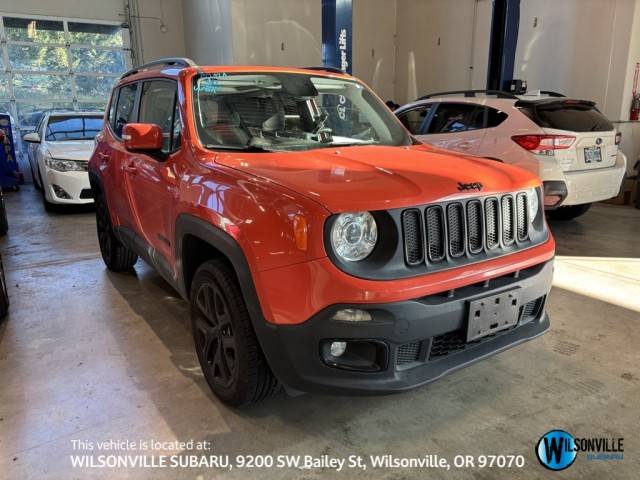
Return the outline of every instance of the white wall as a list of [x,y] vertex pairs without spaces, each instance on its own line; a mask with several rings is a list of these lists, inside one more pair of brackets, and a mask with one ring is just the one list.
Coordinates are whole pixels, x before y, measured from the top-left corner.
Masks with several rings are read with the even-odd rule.
[[396,32],[396,0],[353,0],[353,74],[369,85],[384,100],[395,100],[395,94]]
[[[186,53],[183,20],[183,0],[138,0],[142,40],[141,44],[142,52],[141,63],[164,57],[183,57]],[[166,28],[166,33],[160,30],[161,20]],[[195,0],[185,0],[189,2]]]
[[184,0],[183,5],[185,40],[187,56],[202,64],[221,65],[234,63],[232,47],[232,29],[230,0]]
[[322,65],[321,48],[321,0],[231,0],[232,31],[233,41],[233,61],[238,64],[257,64],[289,66],[305,66]]
[[596,101],[605,114],[613,120],[621,119],[623,98],[622,93],[627,75],[627,66],[632,26],[637,0],[528,0],[521,3],[521,16],[514,74],[515,78],[527,79],[530,90],[538,89],[559,91],[568,95]]
[[396,77],[395,93],[398,103],[409,101],[429,92],[470,88],[475,85],[482,89],[486,84],[486,69],[488,54],[491,9],[490,0],[413,0],[397,0],[397,34]]

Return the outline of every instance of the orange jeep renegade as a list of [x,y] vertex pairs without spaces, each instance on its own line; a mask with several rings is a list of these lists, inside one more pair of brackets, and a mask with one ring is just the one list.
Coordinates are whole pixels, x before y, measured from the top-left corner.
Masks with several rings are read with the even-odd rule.
[[141,256],[190,302],[195,349],[208,384],[223,401],[237,406],[267,398],[283,385],[292,391],[350,394],[398,392],[424,384],[471,363],[543,334],[550,325],[544,306],[551,286],[554,243],[544,220],[539,179],[523,170],[498,162],[465,157],[418,143],[370,89],[354,78],[328,69],[241,66],[205,67],[186,59],[163,59],[125,73],[112,94],[104,125],[88,168],[95,197],[99,243],[104,261],[112,271],[129,270]]

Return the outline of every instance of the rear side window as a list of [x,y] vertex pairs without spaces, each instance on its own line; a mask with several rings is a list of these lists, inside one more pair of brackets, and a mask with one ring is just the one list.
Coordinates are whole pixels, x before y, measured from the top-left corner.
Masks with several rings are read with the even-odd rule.
[[541,127],[571,131],[576,132],[587,132],[610,131],[614,129],[613,125],[594,105],[587,103],[570,103],[565,101],[551,103],[522,108],[521,111]]
[[487,114],[487,123],[486,128],[493,128],[498,126],[506,120],[508,116],[505,112],[492,108],[486,106]]
[[118,97],[117,105],[115,113],[115,121],[113,126],[115,135],[120,138],[121,138],[124,125],[133,121],[133,113],[135,104],[137,89],[137,84],[134,83],[121,87]]
[[480,119],[478,121],[478,116],[473,114],[476,110],[476,106],[472,104],[465,104],[443,103],[438,106],[427,132],[431,134],[446,133],[454,133],[477,129],[482,127],[482,115],[479,115]]
[[409,132],[415,135],[421,134],[424,123],[430,112],[434,104],[427,104],[429,105],[422,106],[403,113],[398,117],[401,122]]
[[176,112],[176,96],[177,90],[176,83],[172,81],[162,80],[148,81],[144,83],[140,102],[139,115],[139,122],[155,124],[159,126],[163,133],[163,152],[167,153],[179,146],[178,139],[174,139],[174,129],[176,126],[181,129],[180,123],[176,124],[175,118]]

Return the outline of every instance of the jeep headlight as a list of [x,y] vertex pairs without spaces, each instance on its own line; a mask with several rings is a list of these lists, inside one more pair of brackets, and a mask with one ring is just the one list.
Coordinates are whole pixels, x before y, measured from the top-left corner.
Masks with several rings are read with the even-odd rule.
[[374,217],[368,212],[341,213],[334,222],[331,228],[331,245],[334,252],[341,260],[352,262],[360,261],[366,258],[373,250],[377,241],[377,227]]
[[45,157],[45,162],[46,166],[54,170],[62,172],[73,171],[87,171],[87,162],[81,161],[70,160],[62,159],[58,159],[50,157]]
[[539,197],[538,188],[534,188],[527,190],[528,207],[528,211],[529,219],[530,223],[533,223],[538,213],[540,200],[539,201]]

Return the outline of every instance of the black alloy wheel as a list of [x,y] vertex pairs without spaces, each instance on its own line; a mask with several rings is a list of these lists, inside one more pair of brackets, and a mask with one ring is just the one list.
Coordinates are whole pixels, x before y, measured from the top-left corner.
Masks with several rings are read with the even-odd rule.
[[237,346],[229,306],[220,288],[214,281],[201,284],[196,295],[197,311],[194,318],[194,332],[197,353],[205,375],[212,387],[226,389],[230,387],[236,379],[238,370]]

